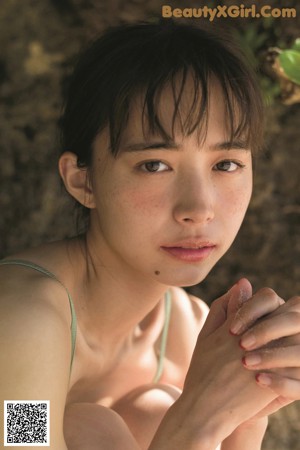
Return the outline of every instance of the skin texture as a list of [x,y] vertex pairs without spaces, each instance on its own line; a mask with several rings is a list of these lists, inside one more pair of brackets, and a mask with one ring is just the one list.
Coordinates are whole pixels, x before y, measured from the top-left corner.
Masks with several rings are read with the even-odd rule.
[[[234,239],[244,217],[252,191],[252,172],[251,151],[238,148],[220,149],[221,145],[229,140],[224,121],[225,112],[218,100],[221,93],[216,84],[215,95],[211,99],[211,111],[205,143],[200,143],[196,132],[186,138],[178,130],[173,143],[167,143],[159,136],[143,135],[141,116],[141,99],[137,99],[132,108],[131,117],[121,143],[121,154],[115,159],[107,152],[103,151],[108,145],[105,133],[96,139],[94,149],[94,164],[90,174],[92,191],[90,201],[93,208],[91,212],[92,222],[90,237],[93,243],[97,242],[102,251],[92,256],[96,264],[117,264],[121,260],[122,268],[126,264],[128,272],[132,271],[141,276],[144,281],[157,281],[166,285],[190,285],[201,281],[220,258],[227,251]],[[207,259],[200,264],[183,264],[166,254],[161,247],[175,244],[179,241],[196,237],[203,242],[210,242],[217,245]],[[167,89],[161,109],[161,116],[170,119],[164,121],[164,127],[171,133],[171,119],[173,111],[173,99]],[[229,164],[230,172],[217,170],[216,165],[225,160],[233,160],[246,167],[240,168],[233,162]],[[155,172],[146,172],[150,162],[160,160]],[[191,101],[188,91],[182,107],[182,116]],[[143,149],[150,146],[154,149]]]
[[[300,330],[298,317],[299,297],[285,304],[270,288],[253,294],[250,283],[244,278],[213,304],[210,313],[199,299],[191,298],[179,287],[200,282],[229,248],[241,226],[252,192],[252,163],[250,150],[243,148],[241,140],[228,149],[228,133],[218,85],[212,86],[206,139],[196,133],[186,137],[177,122],[173,142],[151,135],[141,121],[141,100],[138,96],[133,103],[129,122],[121,142],[121,152],[115,160],[109,152],[106,131],[95,139],[92,168],[77,168],[75,155],[67,151],[60,159],[60,173],[70,194],[92,211],[87,236],[43,246],[14,255],[41,265],[56,274],[73,297],[78,322],[75,358],[69,380],[70,348],[70,313],[65,289],[59,283],[29,269],[13,266],[0,268],[1,294],[0,328],[7,344],[0,353],[1,375],[1,394],[2,398],[38,398],[51,400],[51,448],[75,450],[128,449],[170,450],[175,448],[213,450],[222,442],[222,449],[238,450],[259,449],[266,425],[266,415],[299,396],[299,374],[288,364],[295,364]],[[255,379],[256,370],[242,362],[248,352],[239,344],[244,332],[255,334],[259,347],[262,342],[271,348],[277,339],[276,353],[268,357],[267,367],[274,379],[283,375],[285,382],[263,387]],[[172,310],[164,369],[159,385],[153,383],[164,320],[164,293],[171,288]],[[166,247],[198,246],[202,244],[213,248],[200,260],[183,260],[166,251]],[[167,88],[159,111],[166,129],[170,130],[173,104]],[[179,115],[183,119],[192,98],[186,90]],[[286,344],[290,347],[288,353],[282,350]],[[4,363],[9,356],[11,364]]]

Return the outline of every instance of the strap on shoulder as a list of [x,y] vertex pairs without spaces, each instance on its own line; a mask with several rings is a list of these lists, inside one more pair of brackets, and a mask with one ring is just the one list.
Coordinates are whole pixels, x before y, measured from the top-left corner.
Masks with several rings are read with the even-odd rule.
[[46,269],[30,261],[19,259],[9,259],[0,261],[0,265],[18,265],[30,268],[39,272],[55,280],[63,286],[67,293],[69,301],[71,313],[71,353],[70,374],[71,372],[75,351],[76,339],[77,325],[77,321],[74,304],[70,294],[68,290],[60,280],[52,273]]

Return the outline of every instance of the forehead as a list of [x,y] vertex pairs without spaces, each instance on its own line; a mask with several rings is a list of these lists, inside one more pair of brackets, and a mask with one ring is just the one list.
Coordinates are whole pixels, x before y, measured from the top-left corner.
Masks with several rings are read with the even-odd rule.
[[143,139],[147,139],[153,136],[158,136],[171,139],[185,136],[193,133],[197,133],[200,140],[217,127],[219,132],[224,137],[230,133],[231,128],[227,118],[226,110],[223,91],[219,82],[214,79],[210,79],[207,86],[207,98],[203,99],[201,87],[197,84],[196,86],[191,74],[184,83],[179,78],[172,83],[170,82],[159,91],[154,99],[153,106],[153,110],[147,106],[145,91],[140,91],[133,99],[130,104],[127,124],[122,133],[120,151],[126,142],[127,143],[137,138]]

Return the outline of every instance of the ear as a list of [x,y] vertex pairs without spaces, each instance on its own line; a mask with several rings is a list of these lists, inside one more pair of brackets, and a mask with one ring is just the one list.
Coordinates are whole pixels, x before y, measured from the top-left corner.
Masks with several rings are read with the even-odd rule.
[[95,205],[92,187],[89,177],[87,168],[81,168],[77,166],[77,157],[74,153],[70,152],[64,152],[59,160],[59,171],[62,179],[64,183],[66,189],[72,197],[74,197],[79,203],[88,208],[91,209],[95,208]]

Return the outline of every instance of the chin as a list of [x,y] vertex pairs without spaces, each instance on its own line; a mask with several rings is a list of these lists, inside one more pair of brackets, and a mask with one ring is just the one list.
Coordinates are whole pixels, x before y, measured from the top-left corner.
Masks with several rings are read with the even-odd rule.
[[193,266],[193,267],[189,266],[184,270],[173,271],[172,273],[165,273],[161,272],[160,276],[156,279],[165,284],[170,286],[183,287],[188,287],[196,285],[202,282],[206,277],[209,273],[212,267],[208,268],[201,268]]

